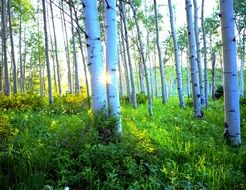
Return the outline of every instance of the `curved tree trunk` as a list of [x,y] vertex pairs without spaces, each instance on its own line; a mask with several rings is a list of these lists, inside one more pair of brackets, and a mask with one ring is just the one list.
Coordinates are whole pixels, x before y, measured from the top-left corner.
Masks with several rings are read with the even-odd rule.
[[186,7],[187,25],[188,32],[189,46],[190,65],[192,86],[193,96],[194,112],[194,116],[200,118],[198,117],[202,117],[202,113],[199,89],[199,84],[197,74],[198,70],[197,72],[196,56],[195,43],[194,35],[195,37],[193,25],[192,9],[192,5],[191,0],[186,0],[185,3]]
[[84,19],[86,34],[87,47],[88,59],[88,63],[87,65],[89,69],[91,81],[92,101],[93,112],[104,110],[107,106],[107,102],[106,81],[106,76],[105,69],[103,64],[102,49],[100,31],[100,29],[98,17],[97,4],[96,0],[82,0],[83,7],[84,13]]
[[167,100],[166,88],[165,79],[165,75],[163,61],[162,54],[160,46],[159,33],[158,22],[158,18],[157,9],[156,0],[154,0],[154,4],[155,18],[156,35],[156,42],[158,53],[159,63],[160,67],[161,83],[162,91],[161,89],[162,95],[162,104],[165,104]]
[[178,85],[177,84],[178,89],[178,93],[179,97],[180,105],[181,108],[185,107],[184,98],[183,90],[182,75],[180,60],[180,51],[178,46],[177,37],[176,26],[173,12],[173,8],[172,5],[171,0],[168,0],[169,9],[170,15],[170,21],[172,33],[174,46],[175,54],[176,73],[177,77],[177,81]]
[[233,0],[220,0],[220,14],[221,24],[222,36],[223,52],[224,74],[224,98],[225,104],[224,102],[225,107],[224,111],[225,115],[225,128],[224,135],[226,139],[230,140],[231,144],[236,146],[241,144],[240,125],[240,110],[239,103],[238,80],[237,70],[236,51],[236,47],[235,36],[234,25],[233,4]]
[[105,7],[106,7],[105,13],[106,25],[106,53],[107,75],[107,83],[108,97],[108,101],[110,113],[111,114],[118,117],[117,130],[119,134],[122,132],[121,115],[120,104],[119,96],[118,77],[118,64],[117,37],[117,23],[116,0],[107,0]]

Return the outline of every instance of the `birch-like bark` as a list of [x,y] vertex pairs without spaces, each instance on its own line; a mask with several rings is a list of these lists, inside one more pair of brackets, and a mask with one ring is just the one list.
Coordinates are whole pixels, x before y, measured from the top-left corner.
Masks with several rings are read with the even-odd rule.
[[103,64],[102,49],[100,31],[100,27],[98,17],[97,5],[97,1],[95,0],[82,0],[84,15],[84,20],[86,35],[87,47],[88,59],[88,63],[87,65],[89,69],[91,81],[92,101],[92,107],[94,112],[101,111],[107,107],[107,102],[106,81],[106,77],[105,68]]
[[48,34],[46,20],[46,11],[45,0],[42,0],[43,14],[44,31],[45,39],[45,48],[46,64],[47,71],[48,83],[48,87],[49,103],[52,104],[53,104],[53,100],[52,87],[51,74],[49,58],[49,49],[48,38]]
[[199,85],[197,73],[196,55],[195,42],[195,35],[193,25],[192,9],[192,5],[191,0],[186,0],[185,3],[186,8],[187,26],[188,31],[189,47],[190,65],[192,86],[193,96],[194,112],[194,116],[200,118],[198,117],[202,117],[202,111],[201,106]]
[[59,63],[58,54],[57,41],[56,32],[56,28],[54,22],[54,17],[52,4],[52,0],[50,0],[50,6],[51,16],[53,31],[54,44],[55,48],[55,57],[56,67],[56,71],[53,72],[56,72],[58,85],[58,90],[60,96],[62,94],[61,81],[60,67]]
[[213,51],[212,55],[211,59],[212,57],[212,98],[215,99],[216,85],[216,55]]
[[8,8],[9,24],[9,31],[11,46],[11,52],[12,62],[12,66],[13,82],[13,90],[14,94],[17,94],[17,75],[16,64],[15,55],[14,42],[12,28],[12,16],[10,10],[11,4],[11,0],[8,0]]
[[162,104],[165,104],[167,100],[166,88],[165,79],[165,75],[163,61],[162,54],[160,46],[159,33],[158,20],[158,16],[157,9],[156,0],[154,0],[154,4],[155,18],[156,35],[156,43],[158,52],[159,64],[160,68],[161,84],[162,100]]
[[61,0],[61,15],[62,29],[64,37],[64,43],[66,55],[67,66],[67,70],[68,84],[69,91],[72,95],[73,91],[73,84],[71,70],[71,66],[70,55],[68,39],[66,22],[65,18],[64,9],[63,0]]
[[239,36],[240,52],[240,96],[243,97],[244,95],[244,63],[245,55],[244,57],[245,53],[245,43],[244,45],[245,37],[245,28],[244,31],[243,35],[239,34],[240,38]]
[[123,2],[121,1],[120,0],[121,16],[122,21],[123,19],[123,24],[125,36],[126,49],[127,51],[128,63],[130,75],[131,83],[131,98],[134,109],[138,108],[137,107],[136,89],[135,87],[134,76],[133,66],[130,53],[130,47],[128,37],[127,21],[126,19],[125,6]]
[[203,41],[204,57],[204,105],[207,106],[208,104],[209,85],[208,82],[208,71],[207,54],[207,50],[206,33],[205,27],[204,20],[205,22],[204,13],[204,1],[206,0],[202,0],[202,4],[201,17],[201,24],[203,36]]
[[106,32],[106,53],[107,75],[107,86],[108,98],[108,102],[110,113],[118,118],[117,126],[117,131],[120,135],[122,131],[121,116],[121,112],[120,105],[118,79],[118,66],[117,35],[117,13],[116,0],[107,0],[105,5],[106,9],[105,8]]
[[172,34],[174,46],[175,54],[176,73],[177,77],[177,83],[179,99],[180,103],[180,107],[183,108],[185,107],[184,98],[183,89],[182,76],[180,60],[180,52],[177,39],[176,25],[174,17],[173,9],[171,0],[168,0],[169,9],[170,15],[170,21]]
[[72,37],[73,51],[73,59],[74,67],[75,83],[75,93],[78,94],[80,93],[80,85],[79,83],[78,68],[77,56],[76,51],[76,42],[74,28],[73,20],[73,16],[72,9],[71,0],[70,1],[69,8],[70,12],[70,16],[71,28]]
[[186,69],[187,83],[187,95],[188,99],[191,98],[191,83],[190,74],[189,63],[188,65],[189,61],[189,55],[188,57],[189,52],[187,50],[187,57],[186,61],[187,59]]
[[236,47],[235,34],[234,25],[233,4],[233,0],[220,0],[220,14],[221,24],[222,36],[223,52],[224,74],[224,100],[225,126],[224,137],[230,141],[232,145],[237,146],[241,144],[240,125],[240,111],[239,102],[238,79],[237,69],[236,52]]
[[194,30],[195,34],[196,50],[197,55],[196,57],[198,69],[199,82],[200,94],[201,105],[205,105],[204,96],[204,84],[203,73],[203,69],[201,61],[201,55],[200,40],[199,36],[198,19],[198,11],[197,0],[193,0],[194,8]]
[[142,39],[140,34],[141,34],[140,28],[139,25],[137,18],[136,11],[134,6],[132,2],[133,1],[130,1],[130,5],[132,9],[135,22],[135,23],[137,30],[137,34],[138,38],[139,46],[141,57],[142,62],[144,67],[145,77],[147,90],[148,102],[148,112],[151,117],[153,115],[152,106],[152,99],[150,83],[149,78],[148,69],[146,61],[144,54],[143,45]]
[[3,57],[4,75],[4,94],[8,96],[10,95],[10,86],[9,73],[8,68],[7,51],[7,41],[6,24],[6,13],[7,13],[6,9],[7,3],[6,5],[6,0],[2,0],[2,13],[1,17],[2,31],[2,45]]
[[[79,41],[79,46],[81,53],[83,66],[84,74],[85,82],[86,86],[87,100],[88,106],[90,106],[90,92],[89,85],[88,76],[86,64],[86,60],[84,52],[84,48],[82,42],[82,38],[80,29],[77,30]],[[77,12],[74,5],[72,1],[70,2],[72,2],[72,6],[75,16],[75,20],[77,24],[78,25],[79,25],[79,21],[78,17]]]
[[120,19],[121,27],[119,28],[121,28],[120,32],[121,32],[122,43],[120,47],[122,47],[122,51],[120,52],[122,52],[123,62],[125,74],[126,86],[127,91],[127,95],[129,99],[129,102],[132,102],[131,93],[131,85],[130,81],[129,72],[127,60],[127,55],[125,45],[125,39],[126,37],[124,35],[123,20],[124,19]]

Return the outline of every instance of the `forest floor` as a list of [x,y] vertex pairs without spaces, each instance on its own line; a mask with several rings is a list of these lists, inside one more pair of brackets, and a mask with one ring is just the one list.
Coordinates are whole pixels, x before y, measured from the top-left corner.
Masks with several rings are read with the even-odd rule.
[[147,110],[146,100],[140,97],[139,102],[143,103],[135,110],[126,101],[122,101],[122,111],[123,133],[121,137],[117,137],[112,129],[116,122],[116,118],[107,118],[102,112],[93,117],[92,111],[86,105],[86,100],[82,97],[67,95],[55,99],[54,105],[48,105],[46,101],[36,95],[15,96],[7,97],[0,95],[0,190],[16,189],[21,190],[62,189],[66,186],[76,190],[85,189],[103,189],[107,190],[114,189],[163,189],[167,190],[180,189],[207,189],[211,190],[228,189],[246,189],[246,98],[241,103],[241,119],[242,145],[236,148],[230,147],[223,138],[224,123],[223,114],[223,100],[210,101],[208,108],[204,109],[204,119],[194,119],[191,100],[187,100],[185,109],[179,108],[178,98],[169,98],[167,105],[162,105],[159,99],[154,99],[153,111],[154,115],[149,118]]

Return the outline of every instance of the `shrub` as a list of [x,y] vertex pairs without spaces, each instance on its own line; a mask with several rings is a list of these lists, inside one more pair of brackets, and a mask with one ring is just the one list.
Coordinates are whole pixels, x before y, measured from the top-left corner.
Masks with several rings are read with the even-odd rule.
[[218,86],[215,92],[215,99],[219,99],[219,98],[223,97],[224,93],[223,90],[223,86],[221,85],[219,86]]

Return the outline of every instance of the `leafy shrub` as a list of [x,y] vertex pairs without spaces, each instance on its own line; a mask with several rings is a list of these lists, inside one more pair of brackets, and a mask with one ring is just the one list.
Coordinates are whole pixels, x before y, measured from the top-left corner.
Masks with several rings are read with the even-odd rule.
[[138,104],[143,104],[147,103],[148,99],[148,96],[146,94],[142,93],[137,93],[139,94],[136,94]]
[[14,95],[8,96],[0,95],[0,109],[4,109],[11,110],[11,109],[16,110],[23,110],[31,108],[29,109],[37,110],[42,108],[47,105],[47,104],[42,96],[41,98],[39,95],[35,94],[27,94],[23,95]]
[[217,87],[215,93],[215,98],[218,99],[222,97],[223,97],[224,93],[223,90],[223,86],[221,85]]

